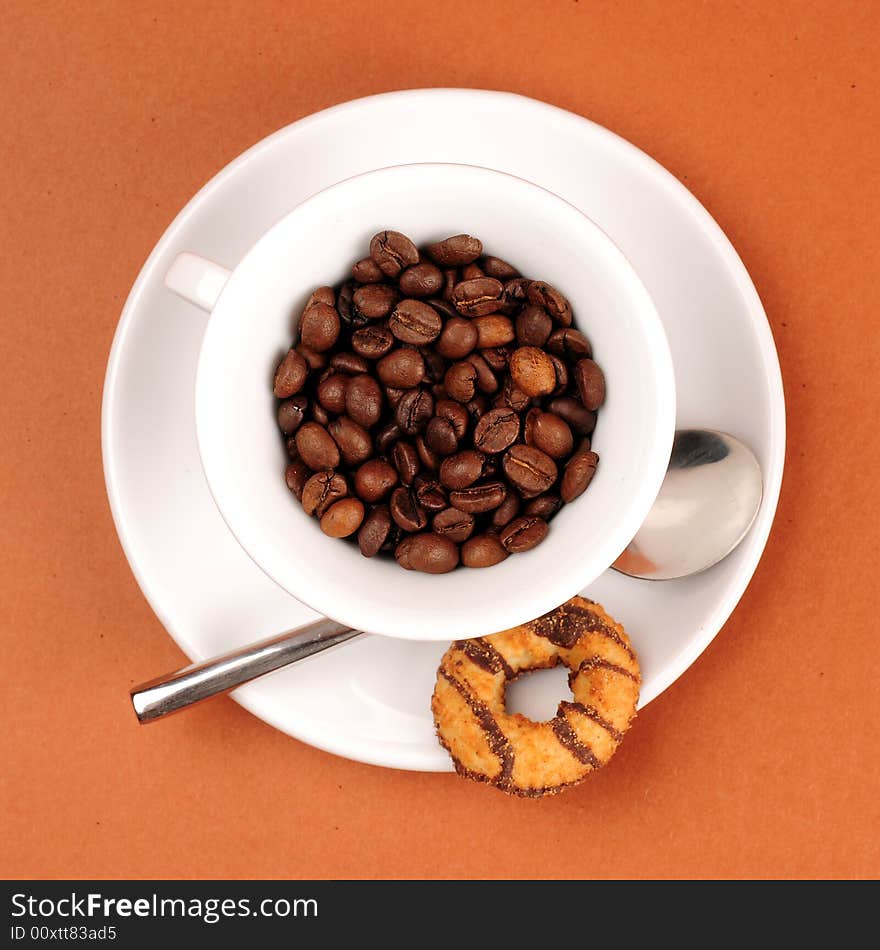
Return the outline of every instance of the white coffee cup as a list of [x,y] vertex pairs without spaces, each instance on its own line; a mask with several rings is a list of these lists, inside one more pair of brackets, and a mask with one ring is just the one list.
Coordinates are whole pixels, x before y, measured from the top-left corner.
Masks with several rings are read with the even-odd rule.
[[[565,200],[527,181],[487,169],[461,165],[423,164],[385,168],[342,181],[304,201],[264,234],[231,272],[192,253],[180,253],[166,276],[166,286],[211,313],[199,358],[195,404],[199,450],[211,493],[233,534],[258,565],[286,591],[322,614],[364,631],[417,640],[446,640],[490,634],[543,614],[583,589],[615,560],[639,528],[659,490],[669,458],[675,422],[674,378],[669,348],[652,299],[624,255],[600,228]],[[464,232],[480,236],[488,253],[504,258],[528,276],[549,281],[570,299],[577,327],[589,338],[607,380],[607,395],[592,442],[601,460],[589,490],[559,512],[540,546],[483,570],[460,568],[442,576],[405,571],[389,557],[363,558],[355,544],[324,536],[316,519],[308,517],[285,485],[286,452],[277,427],[272,381],[276,365],[296,337],[299,314],[313,288],[346,280],[352,262],[367,255],[371,235],[384,228],[402,231],[420,245]]]

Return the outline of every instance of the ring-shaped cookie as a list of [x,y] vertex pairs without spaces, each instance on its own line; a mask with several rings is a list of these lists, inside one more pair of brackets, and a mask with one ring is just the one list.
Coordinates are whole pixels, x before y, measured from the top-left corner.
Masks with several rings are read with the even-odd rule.
[[[580,781],[611,758],[635,716],[640,684],[640,667],[626,632],[599,605],[578,595],[543,617],[489,637],[454,642],[441,659],[432,704],[438,737],[453,759],[457,773],[519,796],[536,797],[557,792]],[[561,701],[555,718],[540,723],[505,709],[505,685],[524,672],[554,666],[561,661],[570,670],[569,682],[574,702]]]

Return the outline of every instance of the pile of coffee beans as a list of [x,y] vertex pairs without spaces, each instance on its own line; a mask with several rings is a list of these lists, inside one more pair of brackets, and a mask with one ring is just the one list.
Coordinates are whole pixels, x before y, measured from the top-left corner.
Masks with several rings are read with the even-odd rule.
[[274,376],[277,418],[291,460],[286,470],[286,484],[327,535],[340,539],[355,536],[364,557],[391,551],[402,568],[444,574],[460,565],[485,568],[541,543],[556,512],[587,489],[599,462],[589,440],[605,395],[605,380],[584,334],[573,327],[573,315],[567,297],[544,281],[528,279],[500,258],[484,256],[481,240],[463,233],[420,249],[399,231],[381,231],[371,239],[368,256],[354,264],[351,278],[337,288],[320,287],[309,298],[299,324],[299,341],[283,358]]

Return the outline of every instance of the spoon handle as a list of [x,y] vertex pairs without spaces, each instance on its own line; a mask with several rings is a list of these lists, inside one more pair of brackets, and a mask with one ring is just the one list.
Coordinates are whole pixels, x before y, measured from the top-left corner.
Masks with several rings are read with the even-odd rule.
[[241,648],[134,687],[129,694],[140,724],[151,722],[212,697],[229,691],[260,676],[291,664],[358,636],[362,633],[325,618],[265,640]]

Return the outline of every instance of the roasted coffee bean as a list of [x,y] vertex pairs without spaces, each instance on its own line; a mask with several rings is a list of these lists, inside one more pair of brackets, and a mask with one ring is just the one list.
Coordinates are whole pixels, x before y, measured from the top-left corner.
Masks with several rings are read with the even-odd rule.
[[435,415],[449,422],[457,440],[463,439],[470,423],[470,418],[466,408],[456,401],[449,399],[441,399],[436,402]]
[[500,540],[505,549],[511,553],[518,553],[531,550],[543,541],[548,532],[548,524],[542,519],[535,516],[521,516],[510,522],[501,532]]
[[399,278],[399,288],[406,297],[430,297],[441,292],[444,285],[444,275],[438,267],[428,262],[424,262],[413,265],[402,272]]
[[425,441],[429,448],[438,455],[445,456],[453,454],[458,449],[458,439],[451,423],[445,419],[436,416],[429,421],[425,431]]
[[554,397],[561,395],[569,388],[569,374],[566,366],[562,359],[551,353],[549,357],[553,365],[556,378],[556,385],[550,395]]
[[564,420],[557,415],[535,408],[530,410],[526,416],[524,426],[524,440],[526,444],[539,449],[554,459],[560,459],[571,453],[574,446],[574,439],[570,428]]
[[505,314],[510,315],[517,313],[527,301],[527,295],[528,287],[531,281],[526,278],[518,277],[504,283],[502,302],[502,310]]
[[463,489],[450,491],[449,501],[452,506],[469,513],[477,514],[493,510],[501,505],[505,499],[507,492],[506,485],[498,480],[475,485]]
[[443,270],[444,278],[444,287],[442,293],[442,299],[451,305],[452,303],[452,292],[456,283],[458,283],[460,278],[457,268],[447,268]]
[[331,505],[348,495],[348,488],[345,478],[341,475],[329,470],[314,473],[306,482],[301,495],[302,506],[306,514],[321,517]]
[[396,442],[391,450],[391,461],[398,473],[401,483],[405,486],[411,486],[421,467],[417,451],[411,443],[401,440]]
[[274,394],[277,398],[284,399],[296,395],[305,385],[309,370],[306,360],[294,350],[289,350],[279,364],[275,373],[273,387]]
[[479,264],[483,271],[486,275],[502,281],[507,281],[520,276],[516,268],[500,258],[492,256],[487,256],[480,259]]
[[438,312],[444,321],[454,318],[459,319],[460,317],[457,310],[448,302],[441,298],[433,297],[426,301],[432,308]]
[[441,457],[431,449],[426,442],[423,434],[420,434],[415,437],[414,444],[422,467],[428,471],[433,473],[438,471],[441,463]]
[[475,524],[475,519],[473,515],[451,507],[435,513],[432,522],[432,530],[437,534],[446,537],[453,542],[459,544],[467,540],[473,532]]
[[365,510],[362,502],[358,498],[348,497],[337,502],[328,508],[320,520],[320,528],[326,535],[336,538],[348,537],[359,529],[364,519]]
[[375,443],[378,454],[387,455],[391,448],[401,436],[402,432],[395,422],[392,421],[381,428],[375,437]]
[[430,342],[438,337],[442,328],[442,321],[440,315],[428,304],[420,300],[406,298],[398,303],[389,319],[388,325],[394,336],[402,342],[414,345],[422,345]]
[[387,316],[400,298],[400,292],[395,288],[386,284],[367,284],[354,292],[353,299],[353,304],[359,314],[369,320],[379,319]]
[[455,316],[447,320],[436,343],[436,350],[447,359],[459,360],[471,353],[477,344],[478,332],[472,321],[459,316]]
[[290,435],[285,439],[285,444],[288,456],[292,462],[300,460],[299,453],[296,447],[294,435]]
[[566,464],[561,484],[561,495],[564,502],[568,504],[584,492],[592,480],[600,457],[593,451],[588,452],[579,452],[573,455]]
[[461,280],[464,281],[472,280],[485,277],[486,275],[482,270],[477,263],[472,263],[462,267],[461,272]]
[[285,480],[288,488],[295,496],[298,500],[302,500],[304,488],[310,476],[310,471],[306,465],[301,459],[294,460],[286,467],[285,474]]
[[395,557],[398,563],[406,569],[433,574],[447,573],[455,568],[459,562],[459,548],[448,538],[429,531],[406,538],[399,544],[395,551]]
[[344,374],[336,372],[331,368],[325,371],[325,375],[318,384],[316,392],[318,401],[327,411],[337,415],[345,412],[346,404],[346,391],[348,387],[350,377]]
[[511,376],[515,385],[530,397],[536,397],[551,393],[556,385],[556,375],[553,363],[547,353],[536,347],[527,346],[516,349],[511,357],[509,367]]
[[296,446],[302,460],[313,470],[332,469],[336,468],[340,462],[340,454],[338,446],[327,430],[321,425],[313,421],[309,421],[300,426],[295,436]]
[[279,404],[277,412],[277,419],[279,427],[283,434],[293,434],[304,420],[306,411],[308,407],[308,398],[302,394],[285,400]]
[[539,517],[546,521],[550,521],[564,504],[560,496],[554,493],[545,493],[530,500],[526,505],[523,511],[523,515]]
[[437,512],[447,508],[449,504],[445,489],[435,478],[424,475],[418,475],[414,481],[413,488],[418,503],[428,512]]
[[364,501],[370,503],[375,503],[384,499],[398,483],[398,474],[394,467],[385,460],[373,458],[363,463],[357,471],[354,478],[354,486],[356,494]]
[[470,568],[484,568],[494,566],[508,557],[508,552],[502,544],[498,537],[492,534],[482,534],[470,538],[461,546],[461,561],[464,566]]
[[484,457],[482,474],[481,478],[488,480],[494,480],[501,470],[501,467],[497,456],[488,455]]
[[353,375],[370,372],[370,364],[360,355],[347,351],[343,351],[333,355],[330,361],[330,366],[338,371]]
[[407,391],[398,403],[395,409],[395,420],[405,435],[415,435],[423,430],[434,413],[434,399],[432,395],[423,389],[415,389]]
[[485,396],[481,394],[477,394],[474,398],[466,403],[466,408],[474,422],[478,421],[489,409],[489,403]]
[[425,364],[422,356],[417,349],[410,347],[401,347],[379,360],[376,369],[380,380],[387,386],[402,389],[410,389],[419,385],[425,374]]
[[477,346],[482,349],[501,347],[513,341],[515,336],[514,326],[510,319],[502,314],[493,313],[488,315],[474,318],[473,324],[477,330],[478,336]]
[[407,267],[418,263],[419,259],[418,250],[410,239],[398,231],[382,231],[373,236],[370,243],[370,257],[377,264],[384,274],[390,277],[396,277]]
[[572,429],[576,433],[583,436],[587,436],[595,429],[596,419],[595,413],[585,409],[579,400],[568,396],[564,396],[552,399],[547,405],[547,410],[561,417]]
[[366,515],[358,533],[358,544],[363,557],[374,557],[386,542],[392,526],[392,521],[387,506],[382,505],[374,508]]
[[552,353],[573,363],[580,358],[592,356],[592,348],[584,334],[574,328],[562,328],[552,332],[546,342],[546,348]]
[[605,381],[603,373],[599,366],[590,358],[582,358],[575,364],[574,377],[581,401],[586,409],[590,411],[595,411],[602,405],[605,399]]
[[440,466],[440,482],[449,489],[464,489],[474,484],[483,476],[485,457],[481,452],[473,450],[465,450],[445,459]]
[[475,369],[477,374],[476,383],[477,387],[481,392],[491,394],[497,392],[499,386],[497,378],[489,365],[479,353],[475,352],[469,355],[466,359]]
[[342,284],[338,293],[336,303],[336,309],[343,324],[355,328],[362,326],[366,322],[365,318],[356,311],[353,304],[353,295],[356,288],[354,281],[350,280]]
[[436,352],[434,348],[428,346],[420,348],[425,365],[425,372],[423,382],[432,384],[441,382],[443,380],[447,366],[446,362],[440,354]]
[[543,281],[532,281],[528,289],[528,298],[532,304],[543,307],[557,323],[564,327],[570,326],[572,322],[572,313],[570,305],[566,297],[549,284]]
[[372,441],[369,433],[363,426],[343,414],[328,424],[328,431],[337,445],[343,459],[348,466],[355,466],[359,465],[368,459],[372,453]]
[[531,398],[520,390],[514,383],[511,376],[509,374],[504,377],[504,383],[500,393],[495,399],[495,408],[507,407],[520,414],[527,409],[531,402]]
[[557,479],[557,467],[552,458],[541,450],[528,445],[516,444],[509,449],[503,459],[503,470],[508,479],[519,491],[524,498],[530,498],[548,490]]
[[328,286],[317,287],[310,296],[303,309],[304,312],[316,304],[320,303],[334,307],[336,302],[336,294],[332,287]]
[[502,528],[518,515],[521,507],[521,500],[514,490],[509,489],[506,497],[503,503],[491,513],[491,525],[495,528]]
[[395,409],[403,396],[408,391],[405,389],[398,389],[394,387],[385,386],[385,396],[390,408]]
[[370,284],[377,283],[383,280],[385,275],[381,269],[372,258],[368,257],[354,263],[352,270],[352,276],[354,280],[361,284]]
[[461,281],[453,287],[452,302],[458,311],[464,316],[475,317],[493,313],[501,309],[502,305],[503,286],[499,281],[493,278],[484,277]]
[[489,454],[502,452],[515,442],[519,436],[520,426],[520,417],[513,409],[502,408],[491,410],[481,417],[474,430],[474,445],[479,451]]
[[335,308],[325,303],[317,303],[304,312],[300,321],[300,339],[304,346],[318,352],[323,352],[333,347],[339,337],[340,329],[340,318]]
[[544,347],[552,333],[553,321],[543,308],[527,304],[516,318],[515,326],[516,340],[519,346]]
[[405,531],[412,532],[421,531],[426,527],[428,519],[425,511],[417,501],[412,490],[404,487],[399,487],[392,492],[389,509],[392,518],[397,525]]
[[461,361],[452,364],[447,371],[444,378],[444,383],[449,397],[458,402],[465,403],[470,401],[475,396],[477,377],[477,370],[471,362]]
[[401,527],[394,523],[392,518],[391,527],[385,542],[382,546],[381,550],[393,553],[400,542],[407,535]]
[[345,410],[350,418],[367,429],[376,424],[381,416],[383,403],[382,392],[379,384],[373,376],[366,374],[359,374],[350,378],[345,394]]
[[315,422],[324,427],[328,425],[330,421],[330,414],[319,404],[321,403],[313,402],[311,406],[311,419]]
[[378,325],[369,325],[357,330],[352,334],[351,345],[356,354],[365,359],[372,360],[380,359],[390,352],[395,344],[395,338],[386,326]]
[[460,234],[448,238],[443,241],[432,244],[427,247],[428,254],[439,264],[444,267],[455,267],[468,264],[476,260],[482,254],[482,242],[478,239],[466,234]]
[[327,367],[329,363],[329,356],[325,353],[320,353],[304,346],[301,342],[296,345],[295,350],[305,361],[308,367],[309,371],[320,371]]
[[[506,345],[496,347],[481,349],[480,354],[495,374],[497,375],[504,372],[508,365],[512,349]],[[476,318],[479,319],[494,319],[495,315],[485,318]]]

